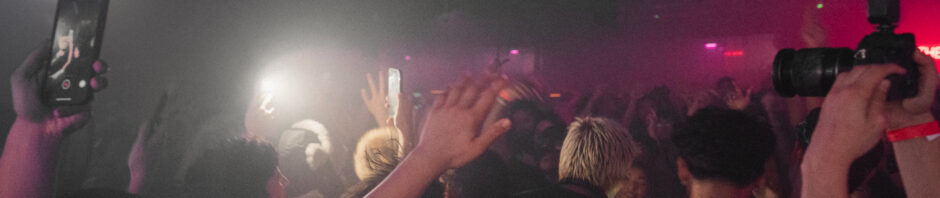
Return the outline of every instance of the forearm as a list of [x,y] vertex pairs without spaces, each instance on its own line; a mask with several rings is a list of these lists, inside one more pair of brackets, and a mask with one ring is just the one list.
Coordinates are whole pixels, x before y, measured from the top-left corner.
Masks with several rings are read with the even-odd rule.
[[61,135],[56,133],[49,133],[43,132],[44,126],[19,119],[14,122],[14,124],[10,131],[0,162],[0,197],[52,197],[53,193],[53,184],[56,160],[56,154],[59,142],[61,141]]
[[[940,182],[940,141],[927,141],[926,138],[915,138],[902,141],[894,142],[893,146],[901,176],[906,192],[909,197],[940,197],[940,191],[937,187]],[[925,121],[926,117],[917,121]],[[933,120],[932,116],[927,120]]]
[[416,149],[403,160],[392,173],[388,176],[365,197],[408,198],[419,197],[425,190],[429,184],[440,176],[447,168],[443,162],[437,162],[423,153],[420,149]]
[[144,185],[144,182],[145,174],[141,173],[136,173],[132,171],[130,175],[130,180],[127,188],[127,192],[136,194],[140,194]]
[[918,138],[907,140],[893,143],[896,158],[906,193],[910,197],[936,197],[940,196],[940,191],[937,187],[940,182],[940,141],[928,141],[924,138]]
[[849,163],[845,160],[827,159],[828,157],[815,154],[819,152],[808,151],[801,165],[802,187],[801,197],[815,197],[838,198],[845,198],[849,197],[847,180],[849,169]]

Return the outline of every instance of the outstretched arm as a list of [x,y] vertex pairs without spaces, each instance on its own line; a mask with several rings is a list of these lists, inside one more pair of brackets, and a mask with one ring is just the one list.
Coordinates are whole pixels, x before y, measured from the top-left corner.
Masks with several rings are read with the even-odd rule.
[[497,77],[491,77],[481,82],[473,82],[468,77],[464,77],[456,84],[451,86],[447,93],[437,98],[431,108],[417,146],[385,180],[369,193],[366,197],[418,197],[423,193],[428,184],[448,169],[462,166],[483,153],[491,142],[509,129],[510,123],[508,119],[502,119],[484,129],[483,124],[485,117],[495,102],[498,92],[505,84],[504,80]]

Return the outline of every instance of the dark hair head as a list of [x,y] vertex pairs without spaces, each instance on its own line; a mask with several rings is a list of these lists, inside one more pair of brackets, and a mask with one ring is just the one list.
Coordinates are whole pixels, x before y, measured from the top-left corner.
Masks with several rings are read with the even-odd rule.
[[209,149],[188,169],[184,184],[185,196],[190,197],[268,197],[267,183],[274,174],[277,167],[277,154],[273,146],[269,143],[262,140],[239,138],[226,141],[216,148]]
[[697,112],[676,130],[673,136],[673,140],[679,151],[680,158],[685,161],[689,171],[697,180],[718,179],[732,182],[740,187],[751,184],[763,174],[764,165],[775,149],[775,137],[768,124],[761,122],[757,119],[742,112],[733,110],[713,108],[706,108]]

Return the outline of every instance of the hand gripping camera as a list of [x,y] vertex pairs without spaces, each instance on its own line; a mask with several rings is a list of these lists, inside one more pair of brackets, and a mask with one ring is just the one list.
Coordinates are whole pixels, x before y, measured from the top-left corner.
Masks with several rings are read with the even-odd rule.
[[914,35],[909,33],[899,34],[893,33],[900,16],[899,0],[868,0],[868,21],[876,26],[876,31],[864,37],[854,52],[848,48],[810,48],[797,50],[791,49],[784,49],[778,52],[773,63],[773,71],[772,76],[775,89],[780,94],[787,97],[791,97],[795,95],[806,96],[824,96],[829,92],[839,73],[848,71],[857,65],[895,63],[908,71],[903,75],[892,75],[887,78],[892,82],[888,94],[888,100],[897,100],[914,97],[918,94],[918,80],[921,75],[913,59],[916,48]]

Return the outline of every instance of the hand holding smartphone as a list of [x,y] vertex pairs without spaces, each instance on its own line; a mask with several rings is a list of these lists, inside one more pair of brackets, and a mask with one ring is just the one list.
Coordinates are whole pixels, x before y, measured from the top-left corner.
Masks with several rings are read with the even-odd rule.
[[93,98],[92,78],[95,73],[93,65],[99,56],[109,0],[59,0],[57,10],[53,32],[53,40],[50,53],[50,58],[43,83],[43,102],[48,105],[79,105],[89,103]]

